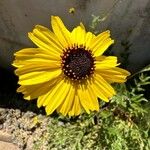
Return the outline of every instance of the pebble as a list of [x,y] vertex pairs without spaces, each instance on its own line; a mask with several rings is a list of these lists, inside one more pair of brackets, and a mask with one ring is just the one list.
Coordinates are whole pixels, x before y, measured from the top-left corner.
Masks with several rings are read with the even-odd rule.
[[12,143],[0,141],[0,150],[20,150],[20,148],[16,145]]

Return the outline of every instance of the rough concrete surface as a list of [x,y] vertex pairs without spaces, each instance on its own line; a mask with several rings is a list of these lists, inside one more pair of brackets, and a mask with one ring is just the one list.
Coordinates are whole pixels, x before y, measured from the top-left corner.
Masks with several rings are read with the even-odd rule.
[[[134,70],[139,67],[150,63],[150,55],[149,51],[150,45],[150,27],[150,0],[57,0],[59,1],[53,0],[25,0],[0,0],[0,61],[0,65],[7,68],[11,66],[11,63],[13,59],[13,53],[21,48],[28,47],[32,46],[32,42],[27,38],[27,32],[31,31],[36,24],[40,24],[45,26],[50,27],[50,15],[57,15],[61,17],[68,28],[71,29],[77,25],[82,21],[88,30],[92,19],[92,14],[96,16],[100,16],[102,20],[98,25],[97,30],[101,32],[107,29],[111,29],[112,36],[115,40],[115,44],[113,48],[116,54],[120,53],[124,50],[124,46],[120,43],[123,41],[129,42],[131,46],[130,49],[131,54],[129,59],[130,63],[130,68]],[[72,7],[76,8],[74,14],[70,14],[68,10]]]

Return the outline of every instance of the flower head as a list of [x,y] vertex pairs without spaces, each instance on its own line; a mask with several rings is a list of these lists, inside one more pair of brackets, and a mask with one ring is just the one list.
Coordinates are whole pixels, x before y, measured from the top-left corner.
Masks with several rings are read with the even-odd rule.
[[37,106],[39,107],[44,106],[46,111],[47,115],[52,114],[55,110],[59,113],[65,115],[74,116],[78,115],[84,111],[88,113],[91,111],[99,111],[99,105],[97,97],[107,102],[115,93],[114,88],[109,84],[114,82],[121,83],[126,82],[126,77],[131,74],[127,71],[118,67],[117,57],[113,56],[104,56],[103,54],[108,47],[115,42],[110,37],[110,31],[106,31],[97,35],[90,32],[86,32],[85,28],[82,23],[70,32],[64,25],[61,19],[57,16],[52,16],[51,21],[53,32],[46,28],[40,25],[36,25],[33,31],[28,34],[29,38],[37,45],[37,48],[29,48],[23,49],[15,53],[15,60],[12,65],[17,68],[15,72],[19,78],[18,82],[21,86],[16,90],[23,93],[25,99],[30,100],[37,98]]

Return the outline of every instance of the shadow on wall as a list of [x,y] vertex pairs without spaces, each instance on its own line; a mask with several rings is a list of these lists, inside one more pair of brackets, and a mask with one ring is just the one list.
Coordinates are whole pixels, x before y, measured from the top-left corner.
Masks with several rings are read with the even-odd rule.
[[[86,0],[61,0],[57,1],[53,0],[48,1],[46,0],[36,0],[36,4],[34,0],[6,0],[8,1],[1,0],[0,3],[0,61],[0,65],[6,68],[11,67],[11,63],[13,59],[13,53],[18,50],[25,47],[30,47],[34,45],[29,40],[27,36],[27,32],[31,31],[36,24],[40,24],[45,26],[50,27],[50,15],[57,15],[61,17],[66,25],[72,30],[73,27],[77,25],[82,21],[85,25],[88,30],[92,30],[89,26],[91,25],[92,19],[92,14],[98,17],[100,21],[97,25],[95,29],[100,32],[101,32],[107,29],[110,29],[112,33],[112,37],[115,39],[116,43],[113,48],[114,53],[119,56],[124,53],[124,47],[121,42],[127,42],[131,44],[129,49],[130,53],[128,69],[134,71],[147,64],[150,63],[150,55],[149,51],[150,45],[149,38],[150,34],[150,30],[149,26],[150,22],[150,0]],[[75,8],[73,12],[69,11],[71,7]]]

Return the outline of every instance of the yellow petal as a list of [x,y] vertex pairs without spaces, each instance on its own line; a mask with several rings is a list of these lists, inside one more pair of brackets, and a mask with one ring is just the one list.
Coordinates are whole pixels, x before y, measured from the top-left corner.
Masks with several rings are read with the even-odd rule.
[[[35,55],[39,53],[39,52],[38,48],[24,48],[26,49],[22,49],[18,51],[14,54],[15,58],[15,61],[13,63],[14,67],[16,64],[17,63],[20,61],[28,60],[33,58]],[[18,63],[17,65],[19,65]]]
[[47,100],[45,104],[43,104],[47,107],[45,108],[47,115],[48,115],[54,112],[54,110],[55,110],[60,106],[63,101],[65,101],[66,98],[70,89],[71,85],[71,84],[62,80],[55,88],[52,92],[48,94],[46,98]]
[[88,84],[87,93],[90,95],[92,103],[93,103],[94,109],[94,110],[99,111],[99,105],[97,95],[94,95],[92,89],[91,90],[91,86],[92,85]]
[[[20,86],[17,90],[17,92],[22,92],[24,95],[24,99],[29,100],[31,100],[37,98],[42,95],[47,93],[52,87],[56,82],[56,80],[52,80],[52,81],[40,84],[34,85],[24,86]],[[39,101],[38,103],[38,107],[40,107]]]
[[33,35],[43,42],[47,44],[48,45],[50,45],[51,49],[51,51],[55,52],[53,53],[58,53],[58,54],[62,52],[63,51],[63,47],[62,46],[59,42],[55,34],[53,33],[48,29],[42,26],[38,25],[36,25],[35,29],[33,31]]
[[15,70],[15,74],[19,76],[25,74],[32,72],[36,72],[40,71],[44,72],[42,71],[54,71],[50,69],[60,69],[60,64],[58,64],[58,63],[54,61],[55,62],[49,61],[44,61],[38,60],[36,61],[28,62],[27,61],[25,65]]
[[23,49],[15,53],[15,60],[12,65],[16,67],[21,67],[28,64],[33,62],[34,60],[34,62],[38,60],[39,61],[48,61],[50,65],[52,63],[58,64],[59,62],[60,64],[60,58],[56,58],[55,56],[41,52],[41,49],[37,48],[26,48],[28,49]]
[[95,77],[95,79],[94,84],[99,88],[102,93],[103,91],[103,96],[104,94],[107,98],[111,98],[112,96],[116,94],[116,93],[111,85],[103,79],[100,75],[96,74]]
[[18,51],[14,54],[16,57],[19,56],[30,56],[31,54],[31,56],[38,53],[38,49],[36,48],[26,48],[22,49]]
[[108,83],[101,77],[97,74],[95,74],[94,79],[89,82],[90,84],[90,86],[89,86],[91,90],[93,93],[93,95],[98,95],[96,96],[103,100],[107,102],[109,101],[109,97],[110,99],[115,93],[114,89],[110,86],[112,85],[108,85],[110,84]]
[[99,110],[99,106],[97,98],[97,95],[94,95],[92,89],[91,90],[91,86],[90,82],[86,85],[81,85],[79,89],[78,88],[79,99],[80,97],[80,102],[83,108],[87,109],[88,110],[94,111],[94,110],[98,111]]
[[98,69],[99,70],[112,68],[117,66],[120,64],[117,64],[117,57],[113,56],[110,56],[103,58],[103,60],[99,60],[101,61],[97,60],[95,61],[96,71]]
[[85,42],[85,46],[87,50],[91,49],[89,48],[91,44],[93,39],[95,36],[95,35],[90,32],[88,32],[86,33]]
[[47,28],[43,26],[39,25],[36,25],[36,29],[42,32],[42,34],[50,40],[52,45],[54,45],[54,48],[57,44],[57,48],[61,51],[59,52],[62,52],[63,47],[59,41],[56,35],[51,31]]
[[92,93],[87,89],[90,89],[89,88],[85,89],[83,94],[86,96],[86,100],[87,101],[83,100],[81,102],[82,107],[83,105],[87,105],[89,108],[89,110],[94,111],[94,110],[98,111],[99,109],[99,107],[97,99],[96,99],[94,95],[93,97],[93,93]]
[[51,22],[52,28],[59,41],[64,48],[69,48],[67,47],[71,46],[70,33],[65,26],[62,21],[58,16],[52,16],[51,18]]
[[107,31],[100,33],[97,37],[96,35],[94,39],[93,37],[92,44],[91,42],[90,48],[92,51],[94,55],[94,56],[98,56],[102,55],[105,50],[115,41],[111,40],[110,36],[110,32],[108,29]]
[[116,66],[114,70],[121,73],[122,75],[126,76],[130,76],[132,74],[130,72],[124,69],[117,67]]
[[104,41],[101,45],[100,44],[96,46],[98,47],[95,47],[95,51],[93,52],[94,54],[94,56],[99,56],[103,54],[108,48],[110,45],[114,43],[114,42],[115,41],[110,38],[108,38],[108,39]]
[[85,34],[86,36],[84,28],[80,27],[82,26],[77,26],[79,27],[74,28],[72,32],[71,33],[72,43],[73,43],[78,46],[84,46],[85,44]]
[[[39,104],[37,105],[40,106],[38,105],[42,106],[45,106],[49,104],[50,100],[50,95],[52,96],[57,92],[60,87],[60,85],[61,87],[64,82],[65,81],[61,80],[60,81],[61,77],[58,82],[56,83],[58,84],[54,84],[56,85],[52,87],[50,91],[49,91],[44,95],[40,96],[38,99],[38,103],[41,103]],[[47,98],[48,96],[49,98]]]
[[44,71],[36,72],[32,72],[24,74],[19,76],[19,82],[17,82],[21,85],[32,85],[46,82],[56,78],[61,75],[62,72],[61,69],[57,69],[57,70]]
[[25,61],[23,60],[28,60],[33,58],[33,56],[35,56],[38,52],[37,48],[26,48],[24,49],[23,49],[19,51],[14,54],[15,56],[15,60],[14,60],[12,65],[15,67],[20,67],[23,65],[19,63]]
[[110,31],[108,30],[106,31],[105,31],[94,37],[91,45],[90,48],[93,49],[94,52],[95,45],[96,46],[100,43],[101,43],[106,40],[106,39],[110,37]]
[[75,90],[73,86],[72,87],[71,85],[70,90],[66,98],[62,104],[57,108],[57,112],[59,112],[63,114],[65,117],[67,115],[73,104],[73,102],[75,94]]
[[28,36],[37,46],[41,48],[41,50],[42,50],[49,54],[49,55],[53,55],[53,57],[55,57],[59,59],[61,54],[58,49],[56,49],[53,47],[47,42],[43,40],[39,39],[39,37],[36,37],[33,33],[29,32],[31,33],[28,33]]
[[81,106],[78,95],[76,94],[74,98],[72,107],[68,114],[70,116],[79,116],[77,115],[81,114]]
[[39,96],[37,102],[37,106],[39,107],[44,106],[44,102],[45,104],[47,100],[48,102],[47,95],[52,92],[55,87],[56,89],[56,85],[59,84],[60,80],[61,82],[61,78],[58,79],[55,79],[50,82],[46,82],[48,83],[45,85],[43,83],[43,87],[46,89],[47,93],[46,91],[44,95],[44,93],[40,95]]
[[129,72],[123,69],[116,67],[114,68],[113,68],[105,70],[106,69],[100,70],[96,70],[98,73],[99,74],[106,80],[111,83],[115,82],[120,83],[122,83],[126,81],[127,76],[131,75],[130,74]]
[[93,84],[92,83],[91,88],[93,92],[93,94],[97,95],[97,97],[98,97],[106,102],[108,102],[109,101],[108,96],[107,98],[101,90],[100,92],[100,88],[97,86]]
[[82,106],[89,115],[90,111],[89,111],[92,106],[91,103],[89,103],[88,99],[90,98],[86,96],[88,95],[85,95],[85,90],[84,92],[85,89],[80,85],[77,91],[78,93],[79,99]]

